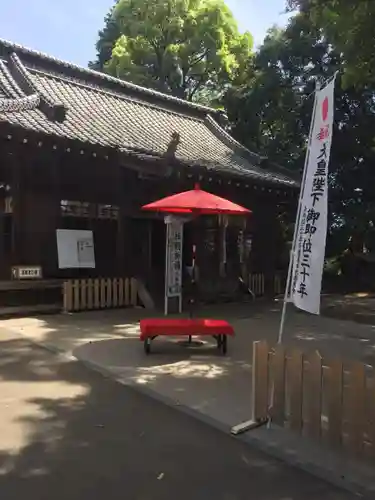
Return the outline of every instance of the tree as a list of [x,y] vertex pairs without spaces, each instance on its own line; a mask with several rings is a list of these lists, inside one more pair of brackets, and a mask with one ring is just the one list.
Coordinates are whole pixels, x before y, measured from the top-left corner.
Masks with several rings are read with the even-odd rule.
[[[232,124],[232,133],[250,148],[269,156],[271,160],[293,169],[301,170],[304,162],[307,138],[312,115],[313,95],[316,80],[325,81],[343,64],[342,56],[306,13],[300,13],[293,18],[285,30],[272,29],[254,58],[252,67],[248,70],[248,82],[227,92],[225,101],[229,118]],[[375,160],[373,133],[375,129],[375,103],[373,90],[356,88],[352,86],[343,88],[339,76],[335,93],[335,121],[330,166],[330,237],[328,241],[328,252],[339,253],[348,243],[350,238],[365,242],[375,230],[375,196],[373,192],[375,173],[373,167]]]
[[97,47],[97,60],[90,66],[135,83],[190,100],[206,102],[218,97],[230,83],[239,82],[251,58],[253,40],[249,33],[240,34],[232,13],[222,0],[133,0],[119,0],[105,19],[105,28],[100,32]]
[[316,26],[322,27],[325,35],[343,55],[344,75],[343,83],[347,86],[354,85],[364,87],[375,83],[375,74],[373,70],[375,63],[374,41],[375,37],[375,2],[371,0],[288,0],[289,9],[298,9],[308,14]]
[[104,22],[104,28],[99,31],[99,39],[96,45],[97,51],[97,57],[96,61],[89,62],[89,67],[94,70],[101,71],[104,69],[105,65],[111,58],[114,45],[121,35],[120,27],[116,20],[114,16],[115,7],[112,7],[109,12],[105,17]]
[[239,140],[255,150],[267,156],[272,160],[289,168],[302,170],[307,135],[309,130],[313,101],[313,93],[317,76],[322,80],[332,76],[338,64],[335,53],[329,51],[327,45],[321,38],[318,31],[307,17],[301,15],[293,18],[285,30],[274,28],[270,30],[263,44],[254,58],[245,84],[233,88],[228,91],[225,101],[229,117],[233,125],[233,132]]

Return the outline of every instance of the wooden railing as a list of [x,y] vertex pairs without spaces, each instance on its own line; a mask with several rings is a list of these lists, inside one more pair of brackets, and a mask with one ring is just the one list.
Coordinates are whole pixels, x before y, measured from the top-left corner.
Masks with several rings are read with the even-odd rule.
[[136,279],[132,278],[99,278],[97,279],[85,279],[69,280],[63,283],[63,308],[65,312],[94,310],[127,307],[135,307],[138,303],[138,284]]
[[325,361],[317,351],[306,354],[297,349],[286,350],[281,344],[271,350],[266,341],[254,342],[253,357],[253,420],[260,421],[270,418],[272,422],[336,448],[366,459],[375,459],[375,378],[374,367],[357,362],[344,363],[341,359]]
[[[82,311],[128,307],[133,307],[140,303],[147,308],[152,308],[148,303],[150,300],[145,301],[145,295],[146,291],[142,285],[134,278],[98,278],[96,279],[82,279],[68,280],[63,283],[63,309],[65,312]],[[265,293],[265,281],[263,273],[250,274],[248,278],[248,285],[256,297],[262,297]],[[279,294],[282,292],[281,287],[281,278],[276,274],[274,285],[274,293]]]
[[[259,297],[264,296],[265,292],[265,279],[264,274],[260,273],[256,273],[252,274],[249,274],[248,279],[248,285],[250,289],[255,295]],[[274,280],[274,294],[279,295],[283,293],[283,286],[282,279],[280,275],[275,275]]]

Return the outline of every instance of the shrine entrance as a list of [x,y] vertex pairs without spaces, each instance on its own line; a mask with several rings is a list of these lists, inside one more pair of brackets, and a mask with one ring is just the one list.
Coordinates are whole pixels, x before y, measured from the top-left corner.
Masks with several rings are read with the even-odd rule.
[[151,220],[151,270],[163,279],[159,280],[164,284],[165,265],[166,229],[166,225],[163,220]]

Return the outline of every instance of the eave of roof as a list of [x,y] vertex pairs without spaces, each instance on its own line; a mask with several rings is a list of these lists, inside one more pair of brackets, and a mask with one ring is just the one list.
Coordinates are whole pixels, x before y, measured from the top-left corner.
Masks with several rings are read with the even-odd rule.
[[[13,113],[0,111],[0,121],[6,121],[14,125],[44,133],[127,151],[143,150],[151,156],[160,156],[164,154],[174,133],[181,137],[174,156],[183,164],[201,166],[210,170],[242,177],[257,182],[264,182],[295,188],[300,184],[287,173],[268,169],[262,157],[248,150],[228,134],[212,117],[221,115],[218,111],[208,107],[186,101],[129,83],[95,71],[79,67],[0,39],[0,59],[4,60],[0,68],[0,100],[3,86],[3,99],[27,97],[18,78],[11,82],[7,66],[16,59],[22,60],[21,66],[27,68],[26,77],[30,89],[37,92],[41,102],[49,104],[45,110],[39,105],[33,109],[23,109]],[[63,107],[66,113],[66,121],[50,119],[49,112],[55,107],[61,113]]]

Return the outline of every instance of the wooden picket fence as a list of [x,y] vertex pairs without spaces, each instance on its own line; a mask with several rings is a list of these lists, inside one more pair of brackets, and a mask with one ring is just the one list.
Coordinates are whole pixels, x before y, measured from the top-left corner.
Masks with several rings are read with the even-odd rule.
[[355,456],[367,459],[375,459],[375,378],[374,367],[358,362],[345,363],[339,359],[325,361],[317,351],[306,354],[295,348],[287,350],[280,344],[271,350],[266,341],[254,342],[253,353],[253,421],[261,421],[270,418],[274,423],[343,451]]
[[[252,274],[249,274],[248,279],[248,285],[250,289],[255,295],[255,296],[260,297],[264,296],[265,292],[265,279],[263,273],[256,273]],[[282,284],[282,279],[279,275],[275,275],[274,282],[274,294],[279,295],[283,293]]]
[[265,284],[264,275],[260,273],[255,273],[257,274],[249,274],[248,279],[248,286],[253,293],[257,296],[263,296],[265,291]]
[[99,278],[97,279],[79,279],[66,281],[63,285],[63,310],[66,312],[71,312],[128,307],[135,307],[138,303],[138,284],[136,279],[132,278]]

